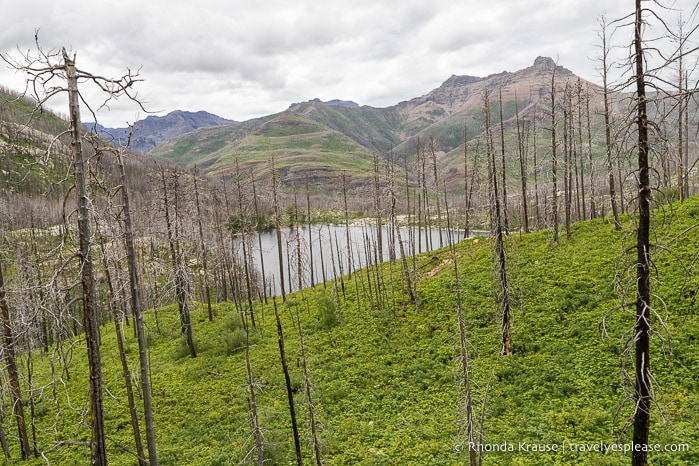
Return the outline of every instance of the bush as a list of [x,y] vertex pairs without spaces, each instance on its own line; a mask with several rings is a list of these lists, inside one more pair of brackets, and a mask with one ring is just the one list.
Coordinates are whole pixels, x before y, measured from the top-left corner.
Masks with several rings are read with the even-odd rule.
[[339,324],[339,320],[336,313],[336,305],[333,299],[326,294],[322,294],[316,301],[316,306],[318,310],[318,319],[320,328],[327,330],[331,329]]
[[241,328],[239,328],[230,333],[228,333],[223,336],[223,340],[225,344],[226,350],[228,354],[232,354],[245,348],[246,342],[246,335],[245,331]]

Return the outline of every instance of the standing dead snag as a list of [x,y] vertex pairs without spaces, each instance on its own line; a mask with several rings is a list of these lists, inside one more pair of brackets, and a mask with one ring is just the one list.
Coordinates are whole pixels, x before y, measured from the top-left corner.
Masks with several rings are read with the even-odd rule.
[[[117,79],[108,79],[79,70],[75,64],[75,54],[71,57],[64,48],[57,52],[45,53],[38,44],[38,33],[35,34],[36,56],[27,53],[18,61],[4,55],[1,58],[13,68],[27,74],[29,83],[28,88],[32,89],[38,108],[55,95],[66,92],[68,96],[71,148],[73,160],[73,176],[77,205],[78,258],[82,291],[83,319],[88,362],[91,427],[91,464],[100,466],[108,463],[106,454],[104,420],[102,397],[103,395],[101,361],[99,345],[98,308],[91,250],[92,240],[90,223],[91,219],[90,211],[91,201],[87,193],[86,164],[82,148],[82,127],[80,115],[80,101],[87,105],[78,88],[78,81],[95,85],[105,97],[102,107],[106,106],[111,100],[124,96],[140,105],[132,87],[138,80],[138,74],[129,73]],[[57,80],[65,82],[65,86],[56,85]]]
[[[295,321],[298,333],[301,366],[303,373],[305,394],[308,409],[311,440],[315,461],[317,466],[322,466],[322,460],[321,447],[317,431],[315,407],[312,400],[312,384],[309,376],[303,336],[298,308],[296,308],[296,317]],[[303,301],[305,302],[306,309],[310,314],[310,306],[308,298],[303,289],[301,292]],[[294,320],[292,316],[292,321]]]
[[74,177],[78,207],[78,222],[80,271],[83,297],[83,324],[87,346],[89,373],[90,404],[92,420],[91,461],[93,465],[107,465],[102,395],[102,375],[99,342],[98,312],[91,249],[91,237],[89,203],[86,186],[85,165],[81,141],[80,97],[78,91],[78,75],[74,62],[63,48],[62,53],[68,87],[71,130],[71,144],[74,167]]
[[602,41],[601,51],[603,92],[605,132],[605,143],[606,161],[608,173],[608,178],[610,201],[616,231],[621,230],[621,226],[617,204],[617,195],[615,185],[614,171],[612,161],[611,113],[610,106],[610,92],[608,84],[608,73],[609,67],[608,62],[609,48],[607,44],[606,20],[603,16],[600,20],[600,25],[601,29],[599,35]]
[[241,181],[241,176],[238,163],[238,158],[235,162],[236,170],[236,185],[237,189],[239,214],[241,218],[241,225],[240,229],[241,237],[241,243],[243,254],[243,258],[244,274],[246,293],[248,304],[248,313],[250,317],[252,327],[257,328],[255,317],[253,303],[253,292],[252,294],[253,283],[250,270],[252,258],[252,254],[249,250],[247,231],[248,225],[247,217],[243,203],[243,193]]
[[557,245],[559,237],[558,195],[557,164],[557,160],[556,125],[556,102],[555,104],[556,88],[555,84],[556,82],[556,65],[554,65],[552,70],[550,94],[551,104],[550,110],[551,124],[550,130],[551,132],[551,149],[552,171],[552,210],[553,232],[553,243]]
[[279,265],[280,281],[279,279],[281,293],[283,302],[286,302],[286,297],[284,281],[284,266],[282,246],[281,221],[281,216],[279,206],[277,180],[277,174],[274,163],[274,158],[270,158],[270,162],[272,177],[273,203],[275,222],[275,228],[277,243]]
[[195,199],[197,215],[198,228],[200,243],[200,251],[203,269],[205,293],[207,304],[208,318],[211,323],[213,320],[213,316],[211,300],[211,293],[209,279],[209,275],[207,263],[207,250],[203,231],[202,218],[200,203],[198,184],[197,179],[198,171],[195,170],[193,178],[194,183]]
[[10,389],[12,400],[12,407],[13,415],[16,421],[20,443],[22,459],[26,459],[31,455],[30,450],[26,427],[19,376],[15,361],[14,336],[11,325],[8,305],[5,296],[6,293],[2,268],[2,264],[0,262],[0,325],[2,325],[2,335],[3,349],[7,366],[10,383]]
[[117,151],[117,159],[119,164],[121,180],[121,189],[123,208],[123,221],[125,241],[127,253],[127,262],[129,274],[129,281],[132,312],[139,350],[139,358],[144,415],[146,424],[146,432],[149,466],[158,466],[156,450],[152,410],[152,406],[146,340],[143,325],[143,317],[141,308],[139,279],[137,269],[133,230],[131,216],[130,199],[128,193],[126,171],[122,151]]
[[[119,299],[112,280],[112,276],[110,271],[108,254],[106,249],[104,236],[98,223],[96,226],[104,275],[104,279],[108,294],[108,309],[114,324],[120,363],[121,363],[127,397],[136,452],[139,462],[139,466],[148,466],[148,462],[146,461],[140,432],[138,416],[135,403],[133,387],[131,379],[130,371],[124,348],[124,343],[120,317],[117,312],[117,302]],[[121,275],[117,270],[117,276]],[[122,288],[118,284],[117,289]]]
[[[177,218],[175,218],[175,230],[174,234],[170,215],[167,183],[164,169],[160,169],[162,183],[164,211],[166,223],[168,240],[175,283],[175,289],[179,312],[182,334],[184,335],[191,357],[196,357],[196,351],[193,338],[191,318],[189,306],[187,300],[187,295],[185,271],[180,259],[180,255],[177,231]],[[177,207],[177,186],[175,186],[175,207]]]
[[517,137],[517,142],[519,158],[521,183],[522,201],[522,227],[526,233],[529,233],[528,206],[527,193],[527,159],[524,144],[522,124],[520,118],[516,90],[515,93],[515,108]]
[[489,99],[489,92],[485,89],[484,102],[486,139],[489,179],[489,190],[491,201],[491,228],[494,239],[494,252],[500,288],[498,293],[499,308],[502,319],[502,344],[501,355],[513,355],[510,331],[510,306],[506,267],[506,259],[503,241],[503,230],[501,216],[500,192],[498,188],[498,178],[494,150]]
[[[499,87],[499,105],[500,127],[500,140],[501,158],[502,180],[502,214],[503,216],[505,233],[509,235],[509,219],[507,203],[506,169],[505,133],[504,128],[504,118],[502,96],[502,86]],[[495,196],[500,196],[497,192]]]
[[273,298],[273,303],[278,335],[278,343],[280,354],[280,358],[284,375],[288,400],[293,433],[296,458],[298,466],[302,466],[302,458],[295,407],[294,398],[294,390],[292,386],[287,363],[286,360],[283,331],[275,295]]
[[[649,364],[650,316],[650,216],[650,206],[652,199],[649,171],[649,152],[647,102],[645,89],[644,50],[642,40],[642,30],[643,24],[641,0],[636,0],[634,51],[637,108],[636,121],[638,132],[638,176],[639,184],[638,201],[637,258],[636,266],[637,276],[637,289],[635,335],[635,362],[636,384],[633,441],[634,445],[647,445],[648,441],[651,401],[652,397],[651,388],[652,381]],[[637,466],[645,466],[647,462],[647,454],[644,448],[632,452],[632,465]]]
[[456,302],[456,314],[459,333],[459,351],[458,362],[461,370],[460,376],[464,377],[457,382],[457,390],[459,383],[463,383],[463,398],[459,397],[458,403],[459,407],[463,406],[463,414],[459,413],[459,418],[457,422],[465,421],[466,425],[466,436],[469,452],[469,466],[475,466],[478,464],[475,438],[474,433],[474,425],[472,405],[471,378],[469,367],[468,341],[466,335],[466,327],[463,314],[459,276],[458,259],[452,234],[451,222],[449,210],[448,199],[445,185],[444,194],[444,204],[446,213],[447,225],[447,232],[448,244],[454,268],[454,282]]

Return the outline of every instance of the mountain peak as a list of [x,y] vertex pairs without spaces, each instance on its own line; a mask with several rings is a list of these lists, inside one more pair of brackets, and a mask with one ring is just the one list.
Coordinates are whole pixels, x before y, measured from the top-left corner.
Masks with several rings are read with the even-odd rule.
[[552,58],[540,56],[535,59],[533,66],[534,70],[552,70],[556,68],[557,64]]
[[303,102],[292,103],[288,108],[293,108],[306,103],[318,103],[329,106],[348,107],[356,108],[360,106],[356,102],[337,99],[333,99],[328,101],[323,101],[319,98],[315,98],[307,101]]
[[[137,121],[134,125],[134,130],[131,142],[131,149],[145,153],[159,144],[199,128],[235,124],[236,122],[218,116],[205,111],[190,112],[190,111],[175,110],[164,116],[149,115],[145,119]],[[105,139],[121,144],[125,142],[129,132],[129,128],[107,128],[98,126],[98,133]]]
[[453,86],[466,85],[474,83],[482,80],[483,78],[476,77],[467,75],[454,75],[454,74],[444,82],[441,86]]

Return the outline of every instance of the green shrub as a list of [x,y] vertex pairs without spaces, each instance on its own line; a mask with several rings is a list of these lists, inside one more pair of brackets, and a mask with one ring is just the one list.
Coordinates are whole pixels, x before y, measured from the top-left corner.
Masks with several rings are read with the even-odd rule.
[[223,340],[228,354],[232,354],[245,348],[246,342],[246,335],[245,331],[241,328],[239,328],[230,333],[226,333],[223,337]]
[[323,294],[317,298],[316,305],[318,312],[318,319],[320,328],[327,330],[337,326],[339,323],[337,312],[336,304],[332,298],[326,294]]

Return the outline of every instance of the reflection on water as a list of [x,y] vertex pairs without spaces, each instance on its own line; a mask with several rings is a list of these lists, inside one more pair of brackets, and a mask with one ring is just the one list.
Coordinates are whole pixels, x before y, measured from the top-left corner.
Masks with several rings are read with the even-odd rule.
[[[322,282],[374,263],[390,259],[390,250],[393,249],[396,258],[400,258],[400,249],[396,231],[384,225],[381,230],[381,248],[379,248],[378,232],[375,225],[321,225],[299,226],[298,230],[291,228],[282,228],[282,255],[285,291],[290,292]],[[281,293],[279,260],[276,231],[268,231],[258,235],[254,233],[247,236],[249,248],[248,252],[252,261],[256,276],[261,277],[263,260],[268,295],[276,295]],[[405,254],[409,255],[440,248],[449,244],[449,232],[445,229],[423,229],[400,227],[400,234]],[[463,230],[453,230],[451,233],[454,243],[463,238]],[[242,264],[242,240],[238,236],[236,240],[237,253]]]

